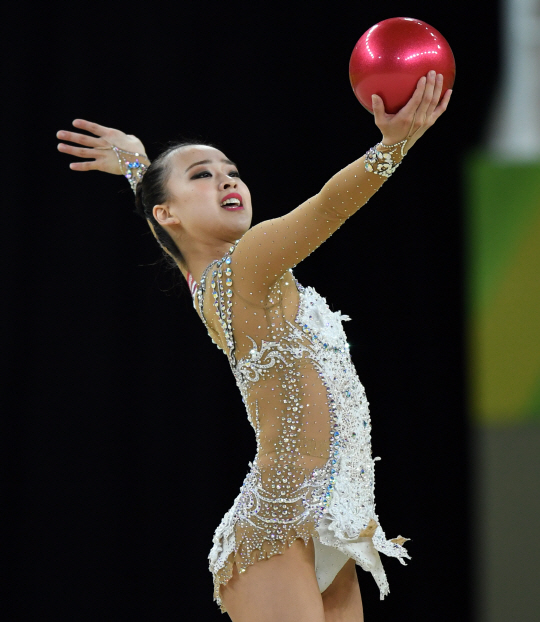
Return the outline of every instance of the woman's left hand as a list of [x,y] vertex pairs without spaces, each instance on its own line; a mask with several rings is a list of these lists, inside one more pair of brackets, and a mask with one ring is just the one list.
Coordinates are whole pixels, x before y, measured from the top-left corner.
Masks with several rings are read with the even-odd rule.
[[372,98],[373,110],[375,118],[375,123],[382,133],[383,137],[381,142],[386,145],[392,145],[407,139],[404,150],[405,154],[415,142],[431,127],[447,108],[452,92],[451,88],[447,90],[439,103],[443,84],[443,75],[431,70],[427,75],[419,79],[415,92],[408,103],[396,114],[389,114],[385,112],[383,100],[375,94]]
[[62,130],[57,133],[57,138],[74,143],[78,146],[66,144],[62,142],[58,145],[58,150],[64,153],[89,160],[81,162],[73,162],[69,165],[72,170],[79,171],[96,170],[117,175],[124,175],[126,171],[113,148],[114,146],[130,153],[138,153],[140,161],[148,166],[150,162],[146,156],[144,145],[135,135],[128,135],[119,130],[107,127],[82,119],[73,120],[73,126],[93,134],[95,136]]

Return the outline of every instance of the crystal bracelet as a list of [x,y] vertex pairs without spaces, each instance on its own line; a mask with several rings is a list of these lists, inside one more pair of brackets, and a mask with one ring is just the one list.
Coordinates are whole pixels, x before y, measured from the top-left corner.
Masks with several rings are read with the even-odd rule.
[[401,162],[394,162],[393,156],[400,146],[401,159],[405,156],[403,149],[408,140],[406,139],[390,146],[379,143],[374,147],[370,148],[366,154],[365,161],[365,170],[372,173],[388,178],[393,174]]
[[[141,157],[147,158],[146,154],[126,151],[119,148],[113,145],[112,148],[115,152],[119,163],[121,172],[129,182],[134,193],[136,193],[137,184],[141,181],[148,167],[144,163],[140,162],[138,158]],[[125,157],[126,155],[135,157],[134,161]]]

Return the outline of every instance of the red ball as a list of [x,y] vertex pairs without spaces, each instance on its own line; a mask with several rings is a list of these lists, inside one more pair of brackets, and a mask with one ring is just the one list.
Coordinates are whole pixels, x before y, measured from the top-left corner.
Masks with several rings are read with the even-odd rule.
[[371,95],[376,94],[382,97],[387,113],[396,114],[408,101],[412,95],[420,78],[432,70],[443,74],[443,86],[441,97],[454,84],[456,68],[453,53],[446,39],[434,28],[428,24],[417,19],[400,17],[385,20],[376,24],[363,34],[353,49],[349,66],[350,81],[357,98],[366,109],[373,113]]

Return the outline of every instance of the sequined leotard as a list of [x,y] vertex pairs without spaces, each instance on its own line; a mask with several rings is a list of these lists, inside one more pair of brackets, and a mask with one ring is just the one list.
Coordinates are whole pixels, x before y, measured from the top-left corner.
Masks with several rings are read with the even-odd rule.
[[231,578],[235,563],[240,573],[259,560],[282,552],[298,538],[315,541],[316,573],[321,591],[328,587],[348,558],[354,558],[359,566],[372,573],[384,598],[389,588],[378,552],[404,560],[408,556],[401,537],[387,541],[374,508],[374,466],[370,441],[371,423],[364,389],[356,375],[341,322],[350,318],[331,311],[325,301],[311,288],[304,288],[295,281],[291,269],[314,250],[379,189],[385,178],[365,170],[364,156],[335,175],[317,195],[283,217],[261,223],[248,231],[223,258],[214,262],[205,270],[195,297],[197,309],[215,343],[226,353],[257,438],[257,452],[237,498],[215,532],[209,558],[214,580],[214,597],[221,606],[220,587]]

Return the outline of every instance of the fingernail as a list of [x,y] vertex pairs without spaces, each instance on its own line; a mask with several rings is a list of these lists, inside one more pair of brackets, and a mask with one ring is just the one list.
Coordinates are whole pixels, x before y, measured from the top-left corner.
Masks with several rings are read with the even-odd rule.
[[437,73],[433,70],[432,69],[429,73],[430,78],[431,77],[434,77],[436,74]]

